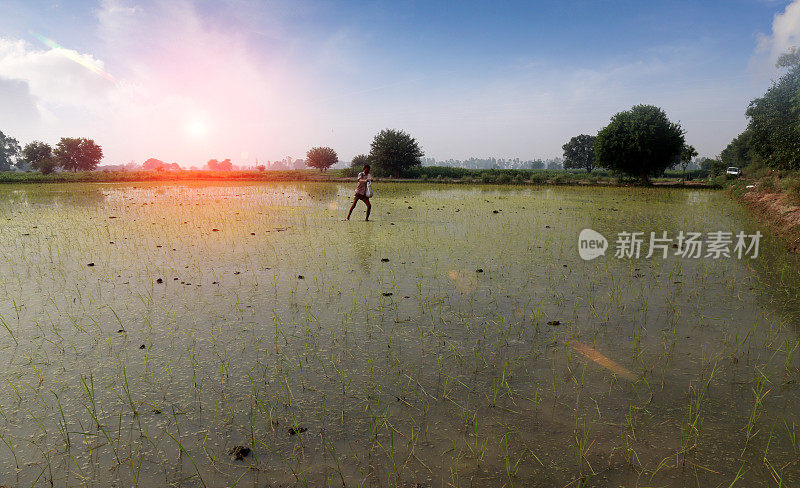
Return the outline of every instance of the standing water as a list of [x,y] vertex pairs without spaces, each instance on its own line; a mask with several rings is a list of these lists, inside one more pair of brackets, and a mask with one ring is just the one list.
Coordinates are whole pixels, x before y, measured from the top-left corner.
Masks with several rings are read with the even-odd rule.
[[[0,188],[0,349],[0,486],[463,486],[797,486],[800,482],[800,394],[798,383],[798,261],[770,238],[761,239],[758,257],[680,257],[673,251],[646,257],[649,233],[743,231],[749,235],[758,230],[743,209],[722,192],[674,189],[460,186],[413,184],[382,185],[373,201],[372,222],[363,222],[363,205],[343,223],[353,188],[332,183],[175,185],[157,184],[6,185]],[[578,254],[578,234],[590,228],[609,240],[607,254],[586,262]],[[615,258],[615,241],[621,232],[645,232],[641,256]]]

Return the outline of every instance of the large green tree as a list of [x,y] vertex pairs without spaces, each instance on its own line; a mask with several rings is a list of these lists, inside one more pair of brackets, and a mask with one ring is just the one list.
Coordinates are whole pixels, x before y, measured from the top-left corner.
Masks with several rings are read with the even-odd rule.
[[659,174],[669,167],[677,163],[685,143],[683,131],[679,124],[670,121],[662,109],[649,105],[636,105],[629,110],[618,113],[612,117],[611,122],[598,133],[595,142],[596,164],[612,171],[639,178],[645,183],[649,183],[649,178]]
[[720,154],[720,159],[727,166],[744,167],[751,163],[754,159],[760,157],[754,153],[752,145],[752,133],[750,129],[746,129],[733,140]]
[[22,152],[23,161],[28,164],[31,168],[44,174],[50,174],[58,167],[58,163],[53,154],[52,148],[49,144],[39,141],[33,141],[25,146]]
[[595,137],[585,134],[581,134],[570,139],[567,143],[562,146],[564,158],[563,165],[564,169],[586,169],[587,172],[591,172],[595,164],[595,151],[594,147]]
[[357,168],[361,169],[366,165],[371,164],[369,156],[364,154],[359,154],[361,155],[354,156],[351,161],[351,168]]
[[329,147],[313,147],[306,153],[306,164],[307,166],[319,169],[323,172],[338,162],[338,156],[335,150]]
[[399,177],[403,171],[415,166],[421,166],[421,159],[424,154],[416,140],[404,131],[392,129],[384,129],[375,136],[371,144],[370,159],[381,172]]
[[91,139],[83,138],[61,138],[54,151],[54,155],[59,165],[66,170],[73,171],[90,171],[95,170],[103,156],[102,148]]
[[7,136],[0,130],[0,171],[9,171],[16,162],[20,155],[20,147],[17,139]]
[[763,96],[750,102],[746,114],[749,119],[748,131],[751,135],[750,144],[754,154],[760,156],[767,165],[781,169],[800,169],[800,55],[796,48],[780,57],[777,64],[778,68],[788,68],[787,72],[767,90]]

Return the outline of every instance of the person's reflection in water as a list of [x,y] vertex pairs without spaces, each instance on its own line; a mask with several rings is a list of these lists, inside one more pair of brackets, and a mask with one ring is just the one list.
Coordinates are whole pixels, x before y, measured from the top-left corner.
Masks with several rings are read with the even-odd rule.
[[350,234],[354,249],[354,255],[362,269],[366,272],[370,272],[374,256],[375,246],[373,240],[373,230],[371,225],[365,225],[354,229]]

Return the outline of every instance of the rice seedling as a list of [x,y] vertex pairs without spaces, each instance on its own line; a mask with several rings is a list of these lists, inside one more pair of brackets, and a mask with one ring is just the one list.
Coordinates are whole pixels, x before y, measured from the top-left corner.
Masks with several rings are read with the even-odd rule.
[[5,362],[0,381],[0,472],[13,474],[0,482],[17,486],[291,485],[392,486],[455,484],[541,486],[633,485],[680,486],[685,481],[702,486],[793,486],[800,450],[794,419],[798,416],[796,302],[799,264],[775,242],[765,241],[760,260],[616,259],[613,253],[586,263],[577,256],[576,237],[587,226],[610,238],[622,231],[752,230],[748,216],[723,194],[705,191],[649,188],[387,185],[374,207],[374,222],[340,222],[350,190],[335,183],[173,183],[11,186],[0,191],[0,244],[16,253],[0,259],[0,340]]

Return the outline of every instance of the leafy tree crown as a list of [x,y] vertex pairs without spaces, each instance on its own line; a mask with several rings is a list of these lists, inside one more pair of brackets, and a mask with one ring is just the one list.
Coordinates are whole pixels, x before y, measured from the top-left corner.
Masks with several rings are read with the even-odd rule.
[[421,159],[424,154],[416,140],[404,131],[393,129],[384,129],[375,136],[372,142],[369,157],[377,169],[384,173],[393,174],[399,177],[402,171],[412,167],[421,165]]
[[306,153],[306,165],[310,167],[316,168],[324,171],[338,162],[338,156],[335,150],[329,147],[313,147]]
[[640,178],[645,181],[677,163],[685,143],[683,130],[679,124],[670,121],[662,109],[649,105],[636,105],[632,109],[618,113],[612,117],[611,122],[598,133],[595,143],[596,163],[600,166],[616,172]]
[[366,165],[371,163],[369,156],[365,154],[360,154],[353,157],[351,161],[351,167],[361,169]]
[[800,52],[795,48],[780,57],[777,64],[778,68],[788,68],[787,72],[769,88],[764,95],[751,101],[746,112],[749,122],[748,126],[749,148],[752,152],[751,156],[759,156],[767,165],[781,169],[800,169]]
[[586,134],[582,134],[569,139],[571,140],[562,146],[564,153],[564,160],[563,165],[565,169],[585,169],[590,173],[594,167],[595,161],[595,151],[594,147],[595,137]]
[[95,170],[103,156],[102,148],[91,139],[83,138],[61,138],[54,151],[54,155],[59,165],[66,170],[75,171],[90,171]]
[[24,147],[22,154],[23,160],[35,170],[40,171],[46,175],[54,171],[58,164],[53,155],[53,149],[49,144],[39,141],[33,141]]

